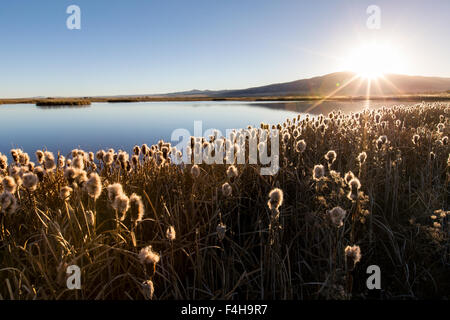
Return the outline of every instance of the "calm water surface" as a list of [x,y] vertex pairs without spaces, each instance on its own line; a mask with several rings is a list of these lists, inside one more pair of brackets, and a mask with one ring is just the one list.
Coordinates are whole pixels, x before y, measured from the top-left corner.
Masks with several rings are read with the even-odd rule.
[[371,108],[400,104],[409,105],[413,102],[368,102],[364,101],[350,102],[325,102],[315,108],[311,108],[314,102],[270,102],[266,103],[254,102],[156,102],[134,103],[95,103],[87,107],[44,108],[33,105],[0,105],[0,152],[9,155],[10,148],[21,148],[32,155],[38,149],[46,148],[48,150],[66,155],[74,148],[81,148],[87,151],[110,148],[130,151],[135,144],[154,144],[160,139],[169,140],[174,129],[183,128],[194,134],[194,121],[201,120],[203,130],[214,128],[224,133],[226,129],[244,128],[249,125],[258,126],[261,122],[275,124],[306,112],[313,114],[327,113],[335,109],[340,109],[346,112],[357,111],[369,104]]

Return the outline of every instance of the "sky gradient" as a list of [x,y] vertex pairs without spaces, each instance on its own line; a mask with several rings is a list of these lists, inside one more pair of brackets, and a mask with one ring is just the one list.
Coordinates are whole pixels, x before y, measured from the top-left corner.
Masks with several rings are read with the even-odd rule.
[[[450,1],[382,1],[346,0],[342,1],[254,0],[238,1],[178,0],[159,1],[141,0],[117,1],[96,0],[58,1],[6,0],[0,2],[0,98],[44,96],[74,96],[148,94],[201,89],[226,89],[243,88],[306,78],[343,70],[344,62],[353,48],[372,40],[395,46],[401,57],[403,67],[397,71],[405,74],[450,77]],[[81,8],[81,30],[69,30],[66,26],[66,8],[73,3]],[[381,30],[369,30],[366,26],[367,15],[366,8],[373,3],[381,8]]]

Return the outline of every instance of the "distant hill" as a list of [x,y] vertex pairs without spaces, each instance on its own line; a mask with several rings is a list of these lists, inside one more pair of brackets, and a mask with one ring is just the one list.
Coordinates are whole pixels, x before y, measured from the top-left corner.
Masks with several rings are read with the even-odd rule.
[[[233,97],[276,96],[303,95],[316,96],[366,96],[368,83],[367,79],[359,78],[355,73],[349,72],[337,72],[321,76],[282,83],[272,84],[263,86],[244,89],[215,91],[205,90],[207,91],[196,90],[172,93],[158,96],[170,96],[174,97],[191,96],[202,96],[222,98]],[[406,94],[419,94],[445,92],[450,90],[450,78],[436,77],[414,76],[395,74],[389,74],[380,79],[371,81],[370,96],[380,96]]]

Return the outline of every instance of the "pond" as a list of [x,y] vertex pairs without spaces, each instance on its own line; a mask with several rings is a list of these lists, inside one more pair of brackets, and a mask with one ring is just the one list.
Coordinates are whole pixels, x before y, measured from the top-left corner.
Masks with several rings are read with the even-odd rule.
[[293,102],[251,102],[209,101],[207,102],[154,102],[132,103],[94,103],[90,106],[74,107],[46,108],[28,104],[0,105],[0,152],[9,155],[10,148],[20,148],[32,155],[38,149],[44,149],[65,155],[75,148],[80,148],[86,151],[112,148],[130,151],[134,145],[153,144],[160,140],[170,141],[172,133],[175,129],[183,128],[194,134],[194,122],[200,123],[203,131],[209,128],[219,129],[224,134],[226,129],[245,128],[250,125],[259,127],[261,122],[272,124],[280,123],[286,119],[295,117],[300,113],[318,114],[340,109],[344,112],[352,112],[360,110],[367,105],[372,108],[399,104],[410,105],[414,102],[387,101],[352,101],[348,102],[327,101],[315,107],[316,102],[307,101]]

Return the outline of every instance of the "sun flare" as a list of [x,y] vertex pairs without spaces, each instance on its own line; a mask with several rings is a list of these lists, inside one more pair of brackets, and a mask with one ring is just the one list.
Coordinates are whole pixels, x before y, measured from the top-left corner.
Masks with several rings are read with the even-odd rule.
[[370,79],[375,79],[389,73],[401,73],[403,62],[397,50],[390,46],[375,44],[366,44],[355,49],[349,54],[346,62],[345,63],[345,69],[357,73],[359,77]]

